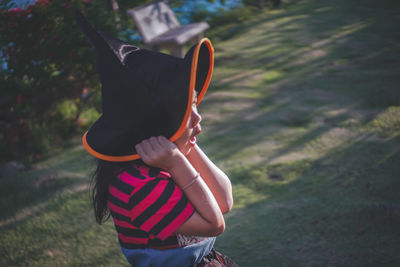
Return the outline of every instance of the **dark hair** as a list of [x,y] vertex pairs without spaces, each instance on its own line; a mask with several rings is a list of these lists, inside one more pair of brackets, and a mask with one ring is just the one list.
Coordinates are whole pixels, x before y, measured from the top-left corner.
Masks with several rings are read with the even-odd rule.
[[94,210],[95,218],[97,223],[101,224],[107,220],[110,216],[107,203],[108,199],[109,190],[109,186],[112,180],[116,178],[119,172],[121,172],[128,163],[127,161],[122,163],[118,162],[110,162],[99,159],[96,159],[97,166],[95,171],[92,176],[90,184],[90,197]]

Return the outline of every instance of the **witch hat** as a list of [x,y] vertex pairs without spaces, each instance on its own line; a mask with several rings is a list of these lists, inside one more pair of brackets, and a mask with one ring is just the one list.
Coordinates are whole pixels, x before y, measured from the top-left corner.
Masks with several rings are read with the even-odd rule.
[[102,86],[102,115],[81,138],[86,150],[95,157],[103,160],[117,162],[136,160],[140,158],[135,149],[135,145],[152,136],[166,136],[172,143],[183,133],[191,113],[194,89],[197,93],[197,105],[199,104],[208,88],[213,70],[214,56],[214,50],[209,39],[203,38],[189,50],[183,59],[174,56],[139,48],[94,29],[81,13],[77,11],[77,23],[96,50],[96,67]]

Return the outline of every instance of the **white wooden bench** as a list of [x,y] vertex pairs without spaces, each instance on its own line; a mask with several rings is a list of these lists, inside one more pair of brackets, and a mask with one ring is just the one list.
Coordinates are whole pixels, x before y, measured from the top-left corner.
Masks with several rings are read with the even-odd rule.
[[166,3],[162,1],[128,10],[127,14],[133,18],[142,37],[143,37],[144,43],[154,50],[159,50],[163,48],[170,50],[172,54],[179,57],[183,57],[185,52],[184,49],[185,44],[190,41],[199,41],[203,36],[204,31],[209,28],[208,23],[204,22],[196,23],[185,25],[180,25],[180,24],[174,13]]

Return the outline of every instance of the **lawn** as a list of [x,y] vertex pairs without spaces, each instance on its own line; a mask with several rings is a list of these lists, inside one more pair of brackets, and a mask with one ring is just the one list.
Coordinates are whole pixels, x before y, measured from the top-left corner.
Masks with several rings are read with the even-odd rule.
[[[203,133],[198,142],[207,153],[230,177],[233,183],[235,204],[233,210],[226,215],[227,229],[217,240],[216,248],[231,257],[242,266],[400,266],[400,30],[400,4],[396,0],[370,1],[319,0],[296,1],[280,10],[266,12],[241,25],[233,25],[231,37],[215,42],[215,69],[211,86],[199,109],[203,117]],[[111,221],[102,226],[96,225],[90,205],[87,187],[95,162],[82,148],[79,138],[75,138],[63,149],[55,151],[47,158],[33,165],[30,170],[0,179],[0,266],[127,266],[119,248],[114,228]]]

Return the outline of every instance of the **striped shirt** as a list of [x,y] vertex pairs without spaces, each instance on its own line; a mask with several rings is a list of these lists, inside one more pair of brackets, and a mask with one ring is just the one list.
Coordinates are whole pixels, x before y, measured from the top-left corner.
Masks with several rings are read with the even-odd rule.
[[116,228],[121,247],[128,249],[146,248],[167,249],[179,247],[179,243],[174,231],[188,219],[194,212],[194,208],[182,191],[172,180],[170,174],[160,169],[155,168],[139,163],[134,163],[128,167],[121,170],[115,179],[113,179],[109,187],[109,195],[108,206]]

